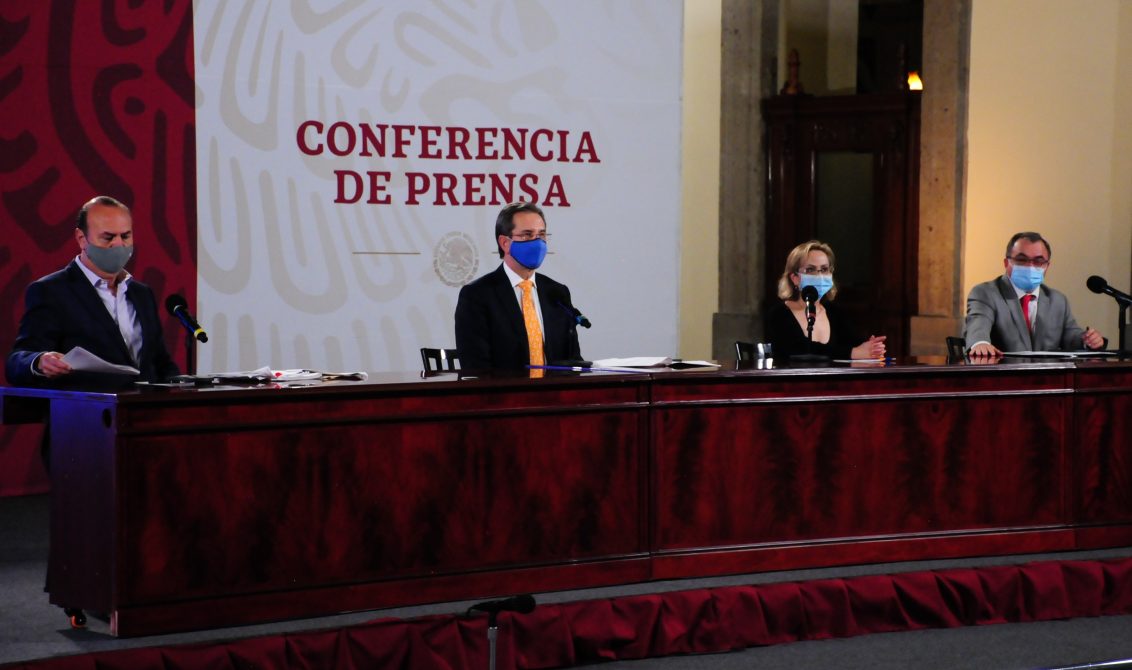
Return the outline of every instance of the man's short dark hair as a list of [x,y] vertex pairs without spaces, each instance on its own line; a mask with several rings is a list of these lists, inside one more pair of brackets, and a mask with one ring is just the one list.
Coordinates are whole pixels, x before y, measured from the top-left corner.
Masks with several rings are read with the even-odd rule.
[[109,196],[96,196],[83,205],[78,214],[76,226],[85,236],[88,231],[87,216],[89,209],[97,205],[115,207],[123,209],[129,212],[129,208],[121,202],[116,199]]
[[503,258],[505,255],[503,248],[499,245],[498,238],[500,236],[510,237],[513,232],[515,227],[514,220],[514,216],[521,212],[532,212],[538,214],[545,224],[545,217],[542,209],[533,203],[520,201],[508,204],[501,210],[497,216],[495,227],[495,233],[499,257]]
[[1010,258],[1015,243],[1020,239],[1024,239],[1032,243],[1041,242],[1045,247],[1048,260],[1053,256],[1049,242],[1040,234],[1036,232],[1020,232],[1012,236],[1006,248],[1005,257]]

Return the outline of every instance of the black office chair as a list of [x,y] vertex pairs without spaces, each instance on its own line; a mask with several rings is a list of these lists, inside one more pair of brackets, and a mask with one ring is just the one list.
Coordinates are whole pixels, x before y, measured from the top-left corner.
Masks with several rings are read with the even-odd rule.
[[966,346],[965,339],[961,337],[946,336],[947,356],[948,362],[956,362],[965,360],[966,356]]
[[458,353],[456,349],[421,348],[420,350],[423,368],[426,373],[430,372],[457,371]]
[[754,343],[741,341],[735,341],[736,359],[740,361],[750,361],[756,359],[756,346]]

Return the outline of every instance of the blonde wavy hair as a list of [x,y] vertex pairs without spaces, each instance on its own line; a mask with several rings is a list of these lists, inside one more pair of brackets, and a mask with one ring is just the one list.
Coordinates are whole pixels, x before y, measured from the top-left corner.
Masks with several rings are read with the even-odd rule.
[[[777,296],[783,300],[792,300],[798,297],[798,291],[791,279],[790,275],[798,272],[809,253],[813,251],[820,251],[826,254],[829,259],[831,273],[835,267],[835,254],[830,246],[818,240],[810,240],[795,247],[788,255],[783,273],[778,281]],[[825,298],[832,300],[836,297],[837,289],[836,283],[827,293]]]

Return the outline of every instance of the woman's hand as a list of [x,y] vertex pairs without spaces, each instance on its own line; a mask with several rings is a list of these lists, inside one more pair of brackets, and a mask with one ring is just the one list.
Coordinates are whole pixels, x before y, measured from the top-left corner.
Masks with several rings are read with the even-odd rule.
[[874,336],[870,337],[864,342],[851,350],[851,359],[884,359],[886,350],[885,344],[886,336]]

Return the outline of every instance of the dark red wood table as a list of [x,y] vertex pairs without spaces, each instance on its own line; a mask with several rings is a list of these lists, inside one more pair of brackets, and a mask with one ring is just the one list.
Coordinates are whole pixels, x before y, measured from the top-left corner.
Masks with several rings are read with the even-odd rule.
[[112,631],[123,636],[232,625],[400,605],[672,578],[894,560],[1078,549],[1132,544],[1132,362],[1015,361],[989,366],[944,365],[941,358],[893,366],[763,370],[729,364],[718,371],[651,374],[560,374],[541,379],[378,374],[365,382],[213,389],[142,389],[112,394],[0,388],[4,422],[51,421],[52,534],[49,588],[52,603],[109,613]]

